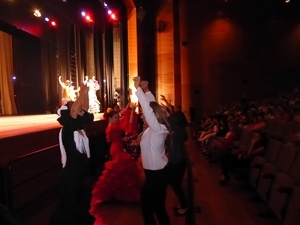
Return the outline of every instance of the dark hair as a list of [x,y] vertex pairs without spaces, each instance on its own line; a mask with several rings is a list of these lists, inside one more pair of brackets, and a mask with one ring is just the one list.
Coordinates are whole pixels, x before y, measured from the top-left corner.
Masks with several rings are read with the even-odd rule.
[[107,114],[107,119],[108,119],[116,115],[117,114],[119,113],[113,110],[108,113]]
[[66,104],[67,108],[70,110],[74,102],[75,101],[68,101]]

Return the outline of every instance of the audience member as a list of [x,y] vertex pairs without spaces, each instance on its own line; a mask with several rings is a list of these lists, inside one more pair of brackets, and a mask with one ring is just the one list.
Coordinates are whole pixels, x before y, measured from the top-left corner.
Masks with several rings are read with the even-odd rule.
[[251,141],[248,149],[234,152],[229,152],[226,154],[221,155],[220,161],[221,163],[222,173],[221,177],[219,181],[220,185],[225,185],[230,179],[229,170],[234,167],[235,168],[239,168],[240,171],[242,168],[248,170],[245,172],[249,171],[251,163],[252,163],[253,157],[259,155],[263,155],[266,149],[267,139],[266,135],[264,133],[256,132],[255,133]]
[[229,129],[225,136],[225,137],[218,138],[213,140],[208,148],[209,151],[208,152],[210,161],[213,162],[217,161],[221,155],[226,154],[230,149],[233,143],[237,138],[237,134],[235,125],[231,122],[228,122],[228,127]]

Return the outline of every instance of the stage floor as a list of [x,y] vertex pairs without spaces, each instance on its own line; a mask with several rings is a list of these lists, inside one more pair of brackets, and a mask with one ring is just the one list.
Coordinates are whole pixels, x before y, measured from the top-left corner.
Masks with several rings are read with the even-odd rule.
[[[56,114],[45,114],[43,115],[35,115],[13,116],[1,116],[0,119],[0,139],[13,136],[20,135],[31,132],[35,132],[45,130],[57,128],[61,127],[61,126],[57,121],[58,115]],[[99,114],[95,114],[95,118],[94,121],[101,120],[103,117],[103,113],[97,113]]]

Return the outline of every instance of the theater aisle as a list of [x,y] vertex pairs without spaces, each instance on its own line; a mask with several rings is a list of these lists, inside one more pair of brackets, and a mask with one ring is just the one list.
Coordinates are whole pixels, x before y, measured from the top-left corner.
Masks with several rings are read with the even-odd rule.
[[255,192],[247,187],[246,181],[240,181],[233,179],[225,186],[219,186],[218,182],[220,175],[220,165],[209,163],[206,159],[200,152],[198,143],[190,139],[187,144],[189,156],[191,163],[191,169],[193,173],[194,191],[194,202],[196,209],[201,206],[202,210],[202,213],[195,212],[195,224],[200,225],[278,225],[278,222],[272,217],[262,218],[258,216],[258,212],[263,212],[267,209],[263,203],[250,201],[249,198],[253,197]]

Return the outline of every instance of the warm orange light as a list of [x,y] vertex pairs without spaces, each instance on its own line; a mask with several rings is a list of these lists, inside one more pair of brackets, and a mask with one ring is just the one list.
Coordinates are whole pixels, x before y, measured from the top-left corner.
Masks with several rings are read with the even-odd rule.
[[39,17],[41,17],[41,12],[37,9],[35,9],[34,12],[34,16]]
[[116,14],[111,14],[111,18],[114,20],[116,20],[117,19],[115,15]]
[[87,22],[93,22],[92,18],[91,18],[88,14],[85,18]]

